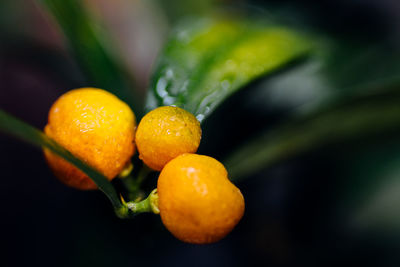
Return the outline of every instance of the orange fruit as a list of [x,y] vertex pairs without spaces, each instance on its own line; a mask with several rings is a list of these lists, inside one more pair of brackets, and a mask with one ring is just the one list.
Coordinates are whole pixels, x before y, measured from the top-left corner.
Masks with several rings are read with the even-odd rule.
[[183,154],[170,161],[163,169],[160,174],[157,185],[158,197],[158,205],[162,222],[171,233],[177,238],[185,242],[197,244],[201,244],[212,243],[218,241],[227,235],[235,226],[239,222],[243,215],[245,206],[244,199],[240,191],[236,186],[232,184],[228,178],[226,169],[221,163],[213,158],[206,156],[194,154]]
[[159,171],[164,167],[167,162],[184,153],[195,153],[200,143],[201,133],[200,123],[193,114],[181,108],[170,106],[164,106],[155,109],[145,115],[140,122],[136,134],[136,143],[139,154],[139,158],[148,166],[153,169]]
[[[93,88],[82,88],[69,91],[56,100],[49,111],[48,122],[44,130],[45,134],[54,140],[59,144],[68,150],[74,155],[96,169],[111,180],[122,171],[124,167],[130,160],[135,151],[134,141],[136,124],[135,116],[130,107],[112,94],[104,90]],[[96,189],[97,187],[93,181],[84,173],[60,157],[45,149],[44,152],[47,162],[57,177],[64,183],[72,187],[83,190]]]

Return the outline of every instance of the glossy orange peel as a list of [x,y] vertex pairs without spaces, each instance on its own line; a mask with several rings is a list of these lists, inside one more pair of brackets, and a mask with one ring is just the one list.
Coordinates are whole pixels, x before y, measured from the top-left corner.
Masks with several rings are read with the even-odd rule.
[[213,158],[206,156],[194,154],[183,154],[170,161],[161,172],[158,181],[157,189],[158,191],[158,205],[162,221],[168,230],[177,238],[185,242],[197,244],[203,244],[212,243],[218,241],[227,235],[233,229],[243,216],[245,207],[244,199],[239,189],[229,181],[225,167],[218,161]]
[[[112,94],[104,90],[95,88],[82,88],[69,91],[56,100],[49,111],[48,122],[44,130],[45,134],[79,158],[102,173],[110,180],[120,173],[129,162],[131,157],[135,151],[135,147],[134,143],[136,124],[136,119],[134,114],[128,105]],[[44,152],[47,162],[57,177],[65,184],[72,187],[83,190],[96,189],[97,187],[93,181],[81,171],[45,148]]]
[[155,109],[146,114],[139,123],[136,135],[136,143],[139,154],[139,158],[148,166],[152,169],[159,171],[171,160],[184,153],[195,153],[199,146],[201,138],[201,132],[200,123],[193,114],[181,108],[170,106],[164,106]]

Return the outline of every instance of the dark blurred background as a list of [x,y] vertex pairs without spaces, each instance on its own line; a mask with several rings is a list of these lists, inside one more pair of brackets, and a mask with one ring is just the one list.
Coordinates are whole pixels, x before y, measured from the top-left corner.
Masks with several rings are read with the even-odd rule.
[[[373,139],[358,139],[332,146],[325,146],[284,161],[236,183],[247,200],[245,217],[228,237],[214,245],[198,246],[185,244],[172,237],[162,225],[158,216],[147,214],[138,216],[132,220],[121,220],[116,217],[106,197],[101,192],[82,192],[66,187],[56,180],[46,165],[40,150],[8,136],[0,135],[0,199],[1,266],[335,266],[348,264],[355,266],[400,266],[400,230],[400,137],[389,133]],[[187,16],[199,16],[219,10],[232,10],[244,16],[258,16],[277,19],[282,22],[345,44],[334,50],[335,54],[328,56],[326,63],[310,62],[249,85],[252,93],[235,96],[220,108],[204,126],[204,136],[200,151],[222,159],[241,138],[249,138],[297,113],[304,113],[331,99],[333,78],[336,87],[351,88],[355,84],[374,84],[366,78],[375,77],[382,87],[399,78],[400,2],[396,0],[278,1],[215,0],[199,1],[85,0],[85,5],[109,35],[115,49],[115,55],[128,70],[143,98],[148,87],[154,62],[174,23]],[[54,100],[63,93],[73,88],[90,86],[54,20],[36,0],[1,0],[0,8],[0,108],[42,130],[47,121],[47,113]],[[217,122],[227,114],[242,122],[241,128],[234,135],[230,118],[216,128]],[[148,187],[155,184],[150,178]],[[351,94],[344,90],[343,95]]]

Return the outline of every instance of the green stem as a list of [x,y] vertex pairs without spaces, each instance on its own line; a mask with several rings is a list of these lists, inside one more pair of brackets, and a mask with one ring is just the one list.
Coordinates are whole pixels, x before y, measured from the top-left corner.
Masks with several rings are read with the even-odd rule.
[[132,174],[129,175],[123,178],[121,178],[123,183],[125,187],[129,193],[129,199],[133,200],[141,196],[141,190],[140,188],[143,182],[152,170],[150,169],[145,165],[143,165],[136,177],[133,177]]
[[141,201],[133,201],[125,202],[123,198],[121,196],[122,205],[123,203],[123,208],[119,210],[115,210],[118,217],[123,218],[131,218],[138,214],[142,213],[149,212],[156,214],[160,213],[159,212],[158,205],[158,198],[157,189],[154,189],[149,195],[147,198]]
[[148,167],[146,166],[148,165],[143,165],[139,172],[139,173],[136,180],[137,185],[140,186],[147,177],[150,172],[152,172],[152,170]]

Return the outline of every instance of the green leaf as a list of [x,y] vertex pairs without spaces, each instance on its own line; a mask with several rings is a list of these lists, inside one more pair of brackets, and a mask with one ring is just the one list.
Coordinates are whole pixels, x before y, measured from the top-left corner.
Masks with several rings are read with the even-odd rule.
[[341,181],[337,189],[340,200],[338,204],[338,210],[342,211],[347,210],[348,220],[352,225],[364,229],[371,229],[400,230],[400,216],[398,211],[400,202],[400,156],[399,152],[400,144],[398,140],[380,140],[379,145],[374,145],[360,151],[350,152],[343,156],[343,165],[339,171]]
[[79,159],[75,157],[68,151],[59,145],[40,131],[29,125],[0,110],[0,130],[6,133],[19,138],[40,148],[44,147],[50,150],[57,155],[74,165],[90,177],[95,183],[101,191],[105,193],[112,203],[116,211],[123,208],[120,200],[114,188],[107,179],[107,178],[91,167],[89,166]]
[[345,102],[291,121],[284,125],[276,128],[244,144],[231,154],[224,162],[224,163],[233,179],[236,180],[255,173],[277,162],[310,150],[329,144],[357,139],[370,136],[399,130],[400,126],[400,93],[396,89],[391,91],[375,93],[368,96],[360,97],[349,99]]
[[161,56],[153,79],[146,106],[148,110],[164,105],[175,105],[183,108],[193,113],[201,121],[209,115],[219,104],[236,91],[252,81],[262,76],[276,71],[289,63],[306,55],[310,51],[311,45],[307,38],[286,28],[257,21],[236,20],[230,19],[220,20],[204,19],[186,21],[176,29],[166,46]]
[[396,42],[392,40],[384,40],[372,41],[367,44],[362,41],[355,41],[330,39],[325,43],[320,46],[321,55],[318,59],[321,66],[320,71],[314,75],[322,76],[326,83],[329,83],[331,88],[331,98],[344,98],[350,95],[363,94],[368,91],[371,92],[393,87],[400,85],[400,50]]
[[93,21],[82,2],[77,0],[40,0],[43,4],[55,18],[64,34],[65,34],[66,40],[88,77],[87,86],[101,88],[110,91],[129,104],[138,116],[141,115],[137,113],[142,111],[141,102],[141,98],[134,89],[133,83],[130,79],[128,74],[117,61],[108,48],[110,44],[105,35],[101,33],[98,22]]

